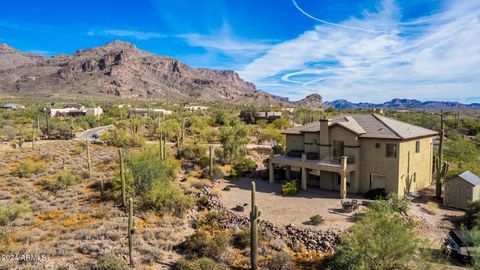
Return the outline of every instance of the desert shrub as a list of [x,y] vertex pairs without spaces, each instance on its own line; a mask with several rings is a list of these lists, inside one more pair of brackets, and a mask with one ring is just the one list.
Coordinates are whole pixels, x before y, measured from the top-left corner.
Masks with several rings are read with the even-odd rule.
[[[159,156],[159,149],[156,147],[148,147],[141,151],[127,156],[125,161],[128,173],[126,175],[127,191],[128,196],[135,194],[135,202],[140,208],[145,209],[152,210],[159,214],[173,214],[178,216],[182,216],[194,205],[194,201],[193,197],[186,195],[180,187],[174,182],[178,168],[178,163],[172,158],[161,160]],[[112,182],[112,187],[115,197],[120,198],[121,184],[121,180],[119,176]]]
[[257,167],[257,166],[256,162],[249,158],[246,157],[241,160],[241,161],[236,164],[235,163],[234,169],[240,172],[241,176],[244,176],[245,174],[250,172],[256,169]]
[[79,177],[72,173],[72,171],[67,169],[62,169],[62,170],[58,172],[56,177],[55,179],[47,180],[42,181],[41,184],[47,189],[53,192],[56,192],[60,190],[64,190],[68,188],[70,186],[75,184],[79,182]]
[[320,225],[324,223],[324,218],[322,216],[318,215],[313,215],[315,216],[311,216],[310,219],[309,224],[316,226]]
[[233,244],[236,248],[243,249],[247,248],[250,244],[250,229],[248,228],[244,228],[246,229],[240,229],[233,233]]
[[125,270],[129,269],[127,262],[120,257],[112,253],[107,253],[99,258],[98,260],[96,269],[99,270]]
[[46,165],[44,161],[25,160],[20,163],[17,169],[17,171],[20,177],[26,177],[30,176],[34,174],[36,175],[40,173],[42,173],[46,171]]
[[273,154],[283,154],[281,155],[285,154],[286,149],[285,146],[286,145],[280,144],[278,145],[274,145],[272,148]]
[[198,163],[199,166],[203,169],[208,167],[210,163],[210,161],[209,157],[203,156],[205,157],[200,158],[199,162]]
[[273,270],[291,270],[295,269],[295,265],[293,257],[288,253],[284,251],[281,251],[274,253],[272,257],[267,261],[266,269]]
[[216,262],[209,258],[203,257],[201,258],[192,260],[188,260],[183,258],[178,261],[177,261],[176,265],[177,269],[182,270],[226,270],[229,268],[224,264]]
[[192,186],[197,189],[202,189],[202,188],[211,184],[211,181],[207,179],[199,179],[201,180],[196,180],[192,181]]
[[202,209],[208,208],[207,207],[209,203],[209,199],[207,195],[203,195],[197,200],[197,204],[201,210]]
[[387,194],[385,190],[386,189],[380,188],[374,188],[376,189],[372,189],[366,192],[364,196],[368,199],[376,200],[379,199],[383,199],[387,198]]
[[431,201],[429,201],[428,203],[427,201],[426,207],[429,213],[429,214],[436,215],[438,212],[439,208],[439,204],[435,202]]
[[205,213],[196,223],[196,227],[199,228],[204,228],[208,229],[217,228],[219,223],[222,219],[224,215],[224,212],[222,211],[211,210],[206,212]]
[[241,160],[246,156],[247,151],[246,147],[250,140],[250,131],[249,127],[240,121],[235,121],[229,126],[222,126],[220,129],[220,141],[223,147],[223,158],[227,163],[232,164]]
[[82,170],[80,173],[80,178],[83,179],[89,179],[90,177],[91,176],[89,171],[87,170]]
[[202,157],[205,157],[206,153],[206,148],[202,145],[194,143],[192,144],[183,145],[180,150],[180,157],[190,161],[199,162]]
[[420,241],[412,231],[412,227],[404,223],[402,215],[392,211],[378,212],[370,209],[357,221],[349,232],[344,233],[341,237],[334,259],[329,264],[328,269],[370,269],[374,270],[393,269],[411,269],[410,264],[419,259],[415,256],[418,251],[420,246]]
[[139,147],[145,145],[145,140],[142,136],[138,134],[132,135],[128,134],[127,130],[121,129],[113,129],[115,130],[110,130],[105,133],[101,138],[107,145],[121,147]]
[[0,226],[6,226],[11,222],[15,220],[19,217],[27,213],[31,212],[30,205],[29,207],[28,201],[24,200],[23,200],[11,203],[0,203]]
[[478,201],[469,202],[466,210],[464,216],[459,219],[459,223],[469,229],[476,227],[480,228],[480,200],[476,200]]
[[299,191],[299,189],[298,184],[296,180],[287,180],[282,186],[282,194],[285,196],[292,196],[298,193]]
[[223,171],[217,166],[213,166],[212,170],[212,174],[210,176],[209,171],[208,167],[207,169],[206,167],[202,172],[202,178],[207,178],[211,180],[215,180],[222,179],[224,176]]
[[228,230],[216,231],[213,236],[205,230],[201,229],[189,236],[183,244],[183,247],[189,257],[197,258],[206,257],[213,259],[217,259],[221,258],[226,251],[229,245],[231,240],[231,236]]

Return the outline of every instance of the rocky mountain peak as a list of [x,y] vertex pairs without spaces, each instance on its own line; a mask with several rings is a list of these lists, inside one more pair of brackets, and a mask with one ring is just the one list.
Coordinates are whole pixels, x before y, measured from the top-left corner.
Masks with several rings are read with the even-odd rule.
[[306,107],[315,108],[323,108],[323,100],[322,96],[316,93],[314,93],[305,97],[305,98],[295,102],[297,105]]

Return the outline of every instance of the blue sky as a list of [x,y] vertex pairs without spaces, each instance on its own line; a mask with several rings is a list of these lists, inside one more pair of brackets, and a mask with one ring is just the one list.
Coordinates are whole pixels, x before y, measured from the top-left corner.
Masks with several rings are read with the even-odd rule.
[[217,0],[200,1],[186,0],[129,1],[26,1],[18,0],[3,3],[0,12],[0,41],[22,50],[49,55],[72,53],[77,49],[99,46],[116,39],[132,42],[142,49],[176,58],[192,66],[236,70],[244,79],[254,82],[259,89],[296,100],[310,93],[319,93],[327,100],[344,98],[353,101],[379,102],[398,97],[425,100],[455,100],[463,102],[480,102],[480,2],[476,0],[365,0],[262,0],[223,1]]

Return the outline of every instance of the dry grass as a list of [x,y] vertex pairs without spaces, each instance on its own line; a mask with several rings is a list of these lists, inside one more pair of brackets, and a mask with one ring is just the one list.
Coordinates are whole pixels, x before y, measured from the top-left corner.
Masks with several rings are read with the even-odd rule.
[[437,202],[429,201],[431,202],[427,202],[426,206],[426,210],[427,210],[429,214],[434,215],[438,214],[439,210],[439,204]]

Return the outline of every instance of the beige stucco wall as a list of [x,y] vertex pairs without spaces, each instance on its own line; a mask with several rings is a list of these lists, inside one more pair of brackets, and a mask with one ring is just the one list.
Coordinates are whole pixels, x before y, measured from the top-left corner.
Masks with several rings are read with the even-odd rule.
[[307,132],[309,133],[304,133],[305,145],[305,151],[308,152],[319,153],[319,133]]
[[[407,175],[413,176],[416,172],[416,183],[411,182],[411,187],[410,191],[418,190],[424,188],[432,183],[432,170],[433,160],[432,137],[427,138],[424,138],[405,141],[400,144],[399,153],[399,184],[397,193],[402,194],[408,192],[407,187]],[[420,152],[416,154],[416,141],[420,141]]]
[[292,150],[304,150],[304,136],[303,134],[299,135],[291,134],[286,134],[286,151],[288,152]]
[[[398,175],[398,166],[399,160],[397,151],[397,158],[386,158],[386,143],[398,144],[400,142],[395,140],[375,139],[361,139],[360,158],[359,167],[360,175],[359,180],[360,184],[359,189],[359,193],[364,193],[370,190],[370,178],[371,174],[384,175],[384,187],[387,192],[398,192],[398,187],[397,183]],[[380,143],[380,148],[376,148],[375,146],[376,142]]]

